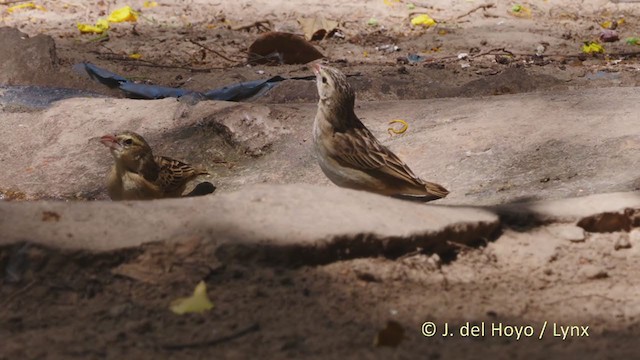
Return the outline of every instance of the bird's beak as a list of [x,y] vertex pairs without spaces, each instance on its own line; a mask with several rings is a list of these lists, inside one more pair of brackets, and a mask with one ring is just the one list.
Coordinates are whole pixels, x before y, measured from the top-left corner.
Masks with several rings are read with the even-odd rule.
[[104,145],[112,149],[116,149],[120,147],[115,136],[113,135],[105,135],[100,138],[100,142]]
[[318,75],[320,73],[321,65],[320,63],[315,63],[311,65],[312,71],[313,69],[314,74]]

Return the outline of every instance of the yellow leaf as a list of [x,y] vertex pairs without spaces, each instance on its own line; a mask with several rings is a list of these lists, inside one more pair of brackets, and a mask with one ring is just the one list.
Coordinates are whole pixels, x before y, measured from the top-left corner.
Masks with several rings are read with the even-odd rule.
[[514,16],[524,18],[529,18],[532,16],[531,9],[525,6],[518,4],[512,6],[511,10],[509,13]]
[[82,33],[90,33],[101,34],[105,31],[109,29],[109,25],[106,19],[99,19],[96,23],[96,25],[83,24],[79,23],[77,24],[78,30]]
[[143,57],[142,56],[140,53],[133,53],[129,55],[129,58],[137,60]]
[[26,3],[13,6],[9,7],[7,10],[8,13],[12,13],[16,10],[23,9],[35,9],[43,11],[47,11],[46,10],[43,6],[39,5],[36,5],[32,2],[28,2],[30,3]]
[[201,313],[208,310],[212,309],[214,305],[209,299],[207,295],[206,285],[204,281],[200,281],[200,283],[196,287],[192,296],[187,298],[180,298],[173,301],[171,305],[170,310],[176,314],[181,315],[187,313]]
[[143,3],[143,7],[148,8],[150,8],[158,6],[158,3],[155,1],[146,1]]
[[427,15],[425,14],[421,14],[411,19],[411,24],[415,26],[421,25],[425,27],[430,27],[435,25],[436,21]]
[[384,4],[388,6],[392,6],[396,5],[393,3],[398,3],[401,1],[399,0],[383,0]]
[[595,42],[587,42],[589,43],[585,43],[582,47],[582,52],[587,54],[600,53],[604,53],[604,51],[605,51],[603,46]]
[[408,127],[408,123],[405,121],[400,119],[396,119],[391,121],[390,120],[389,125],[391,125],[397,123],[402,124],[401,128],[397,130],[392,127],[387,128],[390,135],[397,134],[401,134],[407,131]]
[[138,12],[134,11],[130,6],[126,6],[119,9],[114,10],[109,16],[107,20],[110,22],[115,22],[115,23],[128,21],[133,22],[137,21],[138,17]]

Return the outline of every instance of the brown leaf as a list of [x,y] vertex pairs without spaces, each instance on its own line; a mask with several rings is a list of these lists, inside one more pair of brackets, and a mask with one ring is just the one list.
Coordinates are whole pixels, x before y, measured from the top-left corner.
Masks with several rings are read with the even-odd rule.
[[61,216],[58,213],[50,211],[43,211],[42,216],[42,221],[49,222],[47,221],[51,221],[55,222],[59,221]]
[[317,17],[313,18],[299,18],[298,21],[303,30],[306,39],[310,41],[313,40],[320,40],[324,39],[327,34],[329,34],[338,27],[338,22],[332,20],[328,20],[323,17]]
[[249,48],[248,61],[255,64],[265,64],[269,63],[280,64],[304,64],[325,57],[313,45],[301,37],[294,34],[281,32],[268,32],[257,38]]
[[374,340],[374,346],[379,347],[384,346],[393,347],[397,347],[401,342],[404,338],[404,330],[402,326],[397,322],[392,320],[388,320],[385,328],[379,331]]

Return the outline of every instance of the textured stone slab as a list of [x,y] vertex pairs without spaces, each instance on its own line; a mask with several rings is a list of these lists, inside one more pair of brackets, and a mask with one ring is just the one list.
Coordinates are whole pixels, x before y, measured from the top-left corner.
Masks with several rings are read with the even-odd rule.
[[[640,129],[637,125],[640,108],[637,88],[607,88],[605,101],[602,89],[588,89],[550,93],[531,93],[480,98],[438,99],[386,102],[357,102],[357,113],[376,136],[403,159],[421,177],[441,184],[452,192],[438,204],[483,205],[573,197],[601,193],[635,190],[640,184],[636,170],[640,165]],[[312,154],[311,131],[316,104],[276,105],[242,104],[206,101],[193,105],[171,99],[151,101],[104,99],[70,99],[56,103],[52,108],[36,113],[2,113],[0,132],[0,158],[4,171],[0,173],[0,193],[24,193],[27,198],[105,198],[104,178],[112,159],[95,137],[117,130],[128,129],[142,133],[158,154],[170,156],[207,167],[213,173],[207,180],[214,182],[220,192],[234,191],[253,183],[304,183],[325,185],[330,183],[321,172]],[[387,132],[389,119],[405,119],[409,124],[408,132],[391,138]]]
[[195,198],[139,202],[54,202],[50,201],[28,202],[0,202],[0,244],[29,241],[55,247],[104,251],[135,246],[152,241],[172,241],[197,236],[218,242],[222,256],[243,257],[257,257],[263,260],[290,262],[322,263],[342,258],[379,255],[396,256],[421,248],[437,251],[445,251],[450,248],[449,241],[468,245],[493,236],[499,228],[498,216],[482,209],[437,206],[412,203],[362,192],[330,187],[303,185],[251,186],[239,192]]

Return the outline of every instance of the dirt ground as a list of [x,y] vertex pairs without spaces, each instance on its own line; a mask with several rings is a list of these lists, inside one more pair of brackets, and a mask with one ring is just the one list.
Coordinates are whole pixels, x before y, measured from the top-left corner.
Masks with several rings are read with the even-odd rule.
[[[497,359],[558,357],[615,358],[636,356],[640,308],[637,298],[640,238],[636,232],[590,233],[580,240],[560,240],[553,226],[506,228],[498,239],[475,248],[461,247],[455,257],[442,259],[436,255],[418,253],[396,258],[352,259],[319,266],[283,267],[221,261],[213,243],[194,239],[173,243],[157,243],[113,253],[96,254],[62,251],[24,243],[0,249],[0,359],[123,358],[430,358],[492,357]],[[307,14],[321,14],[338,21],[344,38],[333,37],[313,44],[335,65],[353,75],[359,100],[400,100],[442,97],[472,97],[536,91],[591,88],[602,89],[605,102],[608,87],[640,86],[638,46],[626,44],[624,38],[640,36],[640,4],[628,2],[550,0],[521,2],[531,13],[531,17],[514,16],[510,11],[516,2],[486,2],[494,6],[479,10],[480,1],[436,1],[409,9],[406,2],[358,1],[347,4],[334,0],[319,2],[166,0],[146,9],[141,1],[55,1],[35,1],[47,10],[8,10],[0,2],[1,24],[18,28],[31,36],[42,33],[54,38],[58,59],[54,71],[38,74],[28,83],[13,84],[69,87],[115,96],[121,95],[74,73],[70,66],[84,60],[142,82],[204,91],[237,82],[274,76],[308,76],[307,65],[245,66],[246,51],[261,29],[253,23],[264,20],[269,29],[302,33],[296,19]],[[78,33],[75,23],[91,22],[126,4],[143,11],[137,23],[112,24],[108,40]],[[215,307],[208,313],[178,316],[168,311],[172,299],[188,295],[202,278]],[[314,87],[289,80],[257,101],[265,103],[309,103],[317,100]],[[608,55],[581,55],[582,42],[598,39],[601,22],[622,19],[619,42],[604,44]],[[411,12],[426,13],[440,22],[436,27],[421,30],[408,24]],[[399,346],[374,346],[374,340],[390,321],[401,325],[380,336],[385,340],[403,333]],[[532,335],[518,335],[493,331],[496,326],[531,326]],[[460,332],[472,325],[486,328],[482,336],[465,336]],[[427,59],[414,65],[405,62],[408,53],[418,53]],[[431,321],[437,326],[437,336],[423,336]],[[397,45],[399,51],[384,52],[375,47]],[[570,326],[571,334],[563,339],[561,326]],[[446,323],[454,336],[441,336]],[[142,55],[141,61],[128,58],[134,52]],[[373,17],[379,25],[366,24]]]

